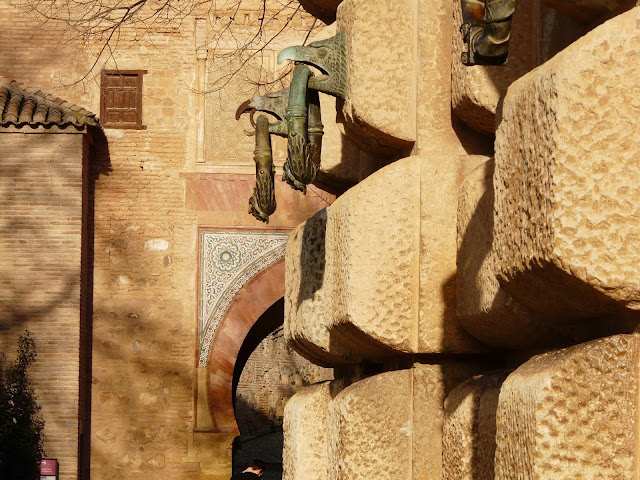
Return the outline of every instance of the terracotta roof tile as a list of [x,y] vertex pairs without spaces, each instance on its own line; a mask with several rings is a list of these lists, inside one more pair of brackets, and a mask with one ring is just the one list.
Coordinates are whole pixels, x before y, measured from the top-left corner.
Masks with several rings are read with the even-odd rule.
[[20,127],[24,125],[49,127],[54,125],[63,127],[73,125],[79,128],[87,125],[98,126],[100,122],[94,113],[37,89],[27,87],[11,79],[0,76],[0,125],[5,126],[11,125]]

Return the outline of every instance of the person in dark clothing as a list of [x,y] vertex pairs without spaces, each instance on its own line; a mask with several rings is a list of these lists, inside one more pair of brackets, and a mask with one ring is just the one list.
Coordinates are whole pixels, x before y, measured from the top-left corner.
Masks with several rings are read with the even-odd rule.
[[250,462],[248,467],[242,473],[238,474],[232,476],[230,480],[254,480],[261,479],[265,468],[265,463],[260,459],[255,459]]

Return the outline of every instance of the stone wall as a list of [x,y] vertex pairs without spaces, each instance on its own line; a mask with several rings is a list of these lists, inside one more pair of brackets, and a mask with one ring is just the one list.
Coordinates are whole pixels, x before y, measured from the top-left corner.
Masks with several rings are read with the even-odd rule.
[[[285,333],[293,347],[315,363],[335,367],[336,380],[310,386],[297,393],[285,408],[285,480],[304,479],[307,468],[318,479],[444,479],[637,478],[637,365],[639,325],[637,251],[638,144],[633,133],[640,123],[636,99],[640,10],[627,2],[594,2],[584,11],[571,1],[520,3],[513,17],[508,64],[463,65],[464,42],[459,29],[464,20],[481,25],[505,6],[502,2],[385,1],[343,0],[337,10],[337,25],[346,31],[349,69],[343,112],[347,134],[398,150],[398,159],[359,183],[291,233],[286,252]],[[412,144],[411,155],[396,144],[401,138]]]
[[[598,2],[586,21],[571,0],[527,4],[515,26],[511,69],[461,66],[455,2],[440,0],[344,0],[337,9],[338,27],[346,29],[351,66],[346,99],[325,115],[331,155],[327,187],[337,192],[371,175],[335,200],[314,186],[305,197],[277,181],[278,210],[266,227],[245,213],[253,185],[252,141],[232,117],[236,105],[256,92],[235,80],[223,89],[203,95],[234,62],[219,64],[207,44],[226,23],[216,12],[196,11],[179,25],[122,28],[117,51],[92,71],[99,44],[78,42],[59,24],[36,19],[7,0],[0,3],[0,71],[98,112],[100,92],[95,73],[103,68],[144,70],[142,130],[106,129],[110,156],[88,181],[79,155],[69,169],[55,170],[68,159],[63,135],[44,135],[29,164],[16,157],[0,167],[10,169],[3,202],[28,202],[35,189],[48,217],[37,216],[41,205],[29,204],[27,216],[3,210],[8,222],[38,221],[38,228],[23,231],[37,240],[37,249],[8,230],[0,239],[13,249],[3,307],[11,318],[31,318],[40,356],[33,372],[47,424],[48,453],[63,460],[63,480],[75,479],[78,450],[84,453],[89,395],[91,400],[91,476],[96,479],[150,478],[227,480],[231,470],[231,441],[237,432],[231,402],[237,354],[257,317],[284,293],[282,262],[235,294],[213,335],[215,350],[198,365],[202,349],[199,311],[200,231],[289,231],[298,225],[287,248],[287,334],[301,354],[322,365],[336,366],[339,381],[302,390],[291,403],[286,475],[299,476],[310,456],[300,450],[312,444],[314,471],[333,479],[370,477],[373,466],[383,478],[557,476],[586,464],[594,476],[629,478],[636,442],[620,426],[619,411],[636,412],[636,336],[586,340],[632,332],[639,322],[635,219],[637,102],[636,64],[638,11],[626,2]],[[276,51],[304,41],[306,16],[268,47],[253,71],[277,79]],[[548,445],[572,445],[583,424],[617,452],[614,463],[599,446],[569,455],[549,453]],[[249,36],[260,21],[254,1],[237,14],[217,53],[233,51],[233,35]],[[48,391],[46,368],[62,372],[55,379],[68,387],[63,416]],[[256,406],[278,416],[283,398],[293,392],[283,388]],[[12,345],[21,330],[4,321],[1,341]],[[550,405],[564,416],[559,420],[536,417]],[[581,401],[595,408],[586,421],[576,409]],[[278,175],[284,156],[284,142],[274,147]],[[482,451],[495,451],[494,465],[477,462]],[[516,370],[502,383],[504,373],[488,373],[495,365]],[[80,365],[91,337],[92,365]],[[616,396],[589,386],[600,382],[613,386]],[[16,185],[28,174],[29,197]],[[58,206],[57,187],[72,199]],[[226,418],[218,425],[214,418],[218,408]],[[554,350],[540,357],[536,347]],[[93,243],[82,246],[81,233]]]

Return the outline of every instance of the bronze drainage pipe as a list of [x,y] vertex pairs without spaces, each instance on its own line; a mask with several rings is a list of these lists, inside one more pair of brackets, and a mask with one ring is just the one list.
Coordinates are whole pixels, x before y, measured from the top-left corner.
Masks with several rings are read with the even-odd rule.
[[268,223],[270,215],[274,213],[276,206],[274,174],[275,176],[275,168],[273,164],[273,160],[268,118],[264,115],[259,115],[256,122],[255,133],[255,140],[254,161],[256,165],[256,184],[253,195],[249,198],[249,213],[259,220]]
[[302,65],[296,65],[289,91],[289,99],[286,111],[286,119],[288,130],[288,157],[283,167],[283,179],[295,189],[306,193],[306,186],[314,180],[319,166],[311,160],[310,144],[308,139],[309,105],[307,96],[309,79],[313,75],[309,67]]

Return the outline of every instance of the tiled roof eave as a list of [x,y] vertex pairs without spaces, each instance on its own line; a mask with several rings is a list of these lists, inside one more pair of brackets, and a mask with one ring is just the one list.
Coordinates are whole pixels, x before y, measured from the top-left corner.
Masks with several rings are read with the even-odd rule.
[[83,131],[89,126],[93,127],[100,126],[86,123],[81,125],[68,122],[66,123],[52,123],[30,122],[13,122],[0,122],[0,128],[16,130],[28,129],[35,130],[40,129],[54,131],[60,131],[72,129],[79,131]]
[[96,115],[83,108],[46,93],[40,90],[23,86],[12,80],[5,77],[0,77],[0,125],[5,127],[10,125],[20,128],[25,126],[36,127],[48,127],[55,126],[63,128],[71,125],[79,129],[89,126],[99,126],[99,121]]

